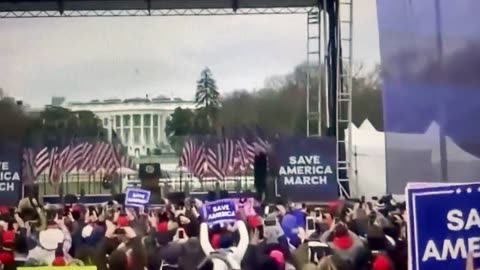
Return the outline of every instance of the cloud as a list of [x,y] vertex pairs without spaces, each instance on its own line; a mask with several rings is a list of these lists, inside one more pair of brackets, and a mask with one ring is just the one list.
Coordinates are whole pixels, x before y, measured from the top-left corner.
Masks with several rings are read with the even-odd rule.
[[121,98],[149,95],[173,95],[192,99],[196,81],[202,68],[209,65],[217,81],[220,91],[224,93],[237,89],[250,89],[262,87],[266,78],[272,75],[286,74],[306,58],[306,19],[304,15],[254,15],[249,16],[181,17],[78,18],[4,19],[0,25],[2,40],[0,44],[0,86],[12,95],[22,97],[29,103],[37,106],[49,102],[52,95],[66,96],[68,100],[86,100],[116,97]]

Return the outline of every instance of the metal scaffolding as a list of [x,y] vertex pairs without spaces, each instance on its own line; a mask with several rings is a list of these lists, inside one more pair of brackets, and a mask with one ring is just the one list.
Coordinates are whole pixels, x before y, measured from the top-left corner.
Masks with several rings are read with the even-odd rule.
[[[347,185],[350,189],[341,191],[341,195],[348,196],[356,196],[358,191],[358,184],[351,181],[352,167],[352,139],[351,141],[352,129],[350,127],[352,120],[352,101],[353,63],[353,0],[340,0],[340,5],[338,17],[339,22],[338,33],[341,50],[337,51],[337,59],[341,59],[341,65],[337,65],[337,121],[336,131],[337,137],[337,179],[341,188]],[[348,133],[345,134],[346,129]]]
[[[307,136],[322,136],[322,95],[325,91],[321,82],[323,62],[322,61],[324,58],[321,41],[322,39],[322,24],[323,10],[316,8],[307,14],[307,45],[306,68],[306,74],[307,78],[306,83],[306,107],[307,113],[306,126]],[[318,82],[317,85],[312,85],[314,81]]]
[[[319,7],[312,10],[307,14],[307,50],[306,73],[307,78],[306,85],[306,118],[307,136],[322,136],[331,135],[333,128],[337,140],[337,176],[340,195],[346,197],[356,193],[357,187],[350,182],[351,164],[351,139],[351,132],[348,128],[348,134],[344,134],[352,118],[352,65],[353,49],[352,45],[353,23],[353,0],[344,0],[338,3],[339,8],[335,11],[338,22],[330,22],[331,17],[325,0],[321,0]],[[336,30],[336,55],[331,55],[332,29]],[[333,93],[337,93],[335,99],[328,95]],[[336,60],[336,65],[332,65],[332,59]],[[331,100],[336,100],[333,105]],[[336,123],[331,123],[333,118]],[[336,70],[330,70],[334,66]],[[332,27],[334,23],[337,27]],[[336,80],[334,84],[331,80]],[[334,86],[336,91],[332,91]]]
[[145,16],[200,16],[243,15],[257,15],[280,14],[305,14],[312,10],[312,7],[282,7],[280,8],[243,8],[236,10],[229,8],[207,9],[155,9],[149,10],[145,9],[125,10],[78,10],[56,11],[46,11],[42,10],[38,11],[0,11],[0,18],[31,18],[54,17],[129,17],[136,16],[140,17]]

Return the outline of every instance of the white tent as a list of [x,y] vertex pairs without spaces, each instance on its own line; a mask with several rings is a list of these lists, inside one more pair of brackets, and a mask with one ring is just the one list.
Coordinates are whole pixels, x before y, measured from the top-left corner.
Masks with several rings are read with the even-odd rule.
[[[351,131],[351,138],[346,138],[347,141],[352,140],[352,153],[347,153],[351,158],[353,171],[351,176],[352,182],[358,190],[358,194],[369,197],[383,195],[387,190],[387,179],[386,158],[391,158],[395,156],[393,160],[396,162],[401,163],[398,167],[406,166],[417,167],[418,171],[411,172],[411,174],[423,179],[401,179],[407,181],[434,181],[440,179],[439,129],[438,123],[432,122],[423,134],[414,134],[388,133],[380,132],[376,130],[368,119],[361,124],[359,128],[352,124],[350,125]],[[447,148],[449,177],[450,181],[470,181],[477,180],[478,175],[480,175],[480,159],[465,151],[458,146],[451,138],[447,137]],[[389,145],[388,155],[386,157],[386,141],[391,140],[395,142]],[[425,161],[426,167],[415,163],[419,160]],[[419,156],[428,154],[425,159],[418,158]],[[418,159],[409,158],[416,154]],[[390,172],[390,175],[396,176],[395,173]],[[403,185],[404,181],[400,181],[399,185]],[[344,134],[350,134],[347,129]],[[417,152],[424,152],[420,155]]]

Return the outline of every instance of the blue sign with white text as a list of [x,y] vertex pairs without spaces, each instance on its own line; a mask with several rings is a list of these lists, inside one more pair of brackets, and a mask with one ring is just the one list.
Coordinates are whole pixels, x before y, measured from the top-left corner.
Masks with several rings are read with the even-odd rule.
[[150,197],[150,191],[136,188],[128,188],[126,192],[125,201],[125,205],[130,206],[142,207],[149,203]]
[[336,166],[336,142],[334,138],[317,138],[295,137],[288,137],[286,138],[280,138],[274,145],[274,154],[270,157],[276,166],[275,171],[277,171],[276,191],[277,195],[295,201],[328,201],[338,198],[338,190]]
[[212,202],[206,203],[204,206],[204,216],[206,219],[208,224],[212,225],[221,223],[228,222],[236,221],[236,205],[234,201],[229,199],[225,199],[223,200],[219,200]]
[[409,270],[450,270],[465,269],[468,255],[474,254],[474,264],[478,265],[477,256],[480,252],[480,204],[480,183],[458,184],[451,184],[429,185],[414,186],[409,184],[406,189],[408,218]]
[[17,205],[20,199],[22,191],[21,170],[22,172],[21,158],[20,154],[21,150],[20,145],[16,143],[1,142],[0,145],[0,205],[4,205],[13,206]]

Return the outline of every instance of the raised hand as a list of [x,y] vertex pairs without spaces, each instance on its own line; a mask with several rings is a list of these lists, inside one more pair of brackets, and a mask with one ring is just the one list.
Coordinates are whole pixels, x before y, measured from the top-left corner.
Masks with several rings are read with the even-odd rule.
[[472,253],[469,253],[466,261],[466,270],[475,270],[474,264],[474,260],[473,255]]

